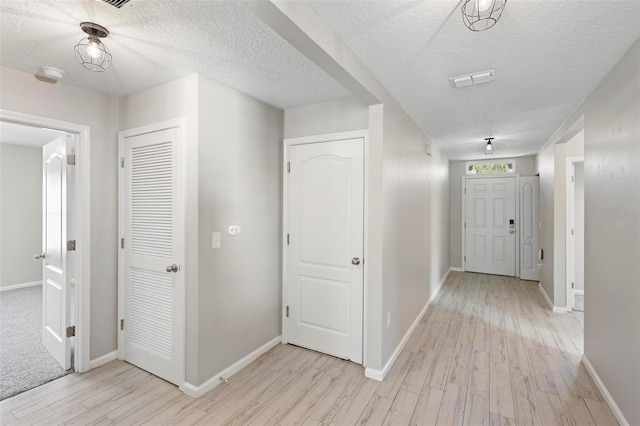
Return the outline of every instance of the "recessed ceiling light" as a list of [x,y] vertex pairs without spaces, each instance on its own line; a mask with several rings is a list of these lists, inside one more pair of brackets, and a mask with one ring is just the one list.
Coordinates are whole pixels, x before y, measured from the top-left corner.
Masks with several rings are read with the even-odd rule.
[[449,78],[450,83],[453,87],[457,88],[469,86],[477,84],[485,83],[493,81],[495,78],[495,70],[489,70],[485,71],[470,74],[454,77]]

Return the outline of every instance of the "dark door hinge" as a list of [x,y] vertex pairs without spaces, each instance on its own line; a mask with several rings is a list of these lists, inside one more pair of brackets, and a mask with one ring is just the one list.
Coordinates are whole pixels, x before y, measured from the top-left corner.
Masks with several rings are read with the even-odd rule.
[[287,245],[291,244],[290,243],[290,234],[287,234]]
[[287,162],[287,172],[290,173],[291,165],[291,163],[289,162]]
[[69,154],[71,155],[67,155],[67,164],[70,165],[76,165],[76,156],[73,154]]
[[125,161],[124,157],[121,157],[120,162],[120,167],[123,168],[124,168],[124,165]]
[[288,319],[289,315],[289,306],[286,306],[286,316]]
[[124,319],[121,319],[120,322],[120,330],[124,330]]
[[124,237],[123,239],[122,237],[120,243],[120,248],[123,249],[124,249],[125,241]]
[[66,330],[66,337],[74,337],[75,335],[75,326],[68,326]]
[[76,240],[71,240],[67,241],[67,251],[75,251],[76,249]]

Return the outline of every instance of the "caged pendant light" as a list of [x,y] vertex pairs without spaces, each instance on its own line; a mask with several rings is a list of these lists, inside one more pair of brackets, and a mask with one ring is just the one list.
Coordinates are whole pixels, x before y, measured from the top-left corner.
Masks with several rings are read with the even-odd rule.
[[88,36],[82,39],[74,48],[76,58],[81,65],[87,69],[96,72],[104,72],[111,64],[112,60],[112,56],[109,50],[106,46],[100,39],[108,36],[109,32],[107,29],[97,24],[89,22],[82,22],[80,25],[81,28]]
[[501,15],[506,5],[507,0],[465,0],[465,1],[462,7],[463,23],[472,31],[484,31],[494,26],[500,18]]

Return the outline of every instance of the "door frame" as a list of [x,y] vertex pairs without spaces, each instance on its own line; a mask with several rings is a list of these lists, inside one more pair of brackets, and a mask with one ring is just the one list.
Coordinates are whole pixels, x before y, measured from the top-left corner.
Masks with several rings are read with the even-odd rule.
[[575,238],[572,239],[571,230],[574,225],[575,197],[575,183],[571,180],[575,173],[575,163],[584,163],[584,156],[566,157],[566,189],[565,193],[566,203],[565,236],[565,272],[566,302],[566,308],[568,312],[572,311],[575,303],[574,290],[571,285],[572,279],[575,279]]
[[0,109],[0,121],[4,121],[62,131],[76,135],[76,168],[74,172],[74,180],[71,189],[74,193],[75,204],[74,211],[76,220],[75,229],[76,250],[74,255],[76,259],[76,270],[74,275],[76,280],[75,290],[76,292],[75,321],[76,331],[74,345],[74,362],[72,366],[76,372],[82,373],[91,370],[90,348],[91,272],[90,266],[91,254],[90,240],[91,198],[90,178],[91,174],[90,159],[90,127],[88,126],[59,120]]
[[151,133],[174,128],[179,128],[181,147],[180,145],[181,159],[180,163],[182,170],[182,192],[179,202],[182,208],[180,213],[183,219],[182,239],[179,243],[182,247],[182,256],[178,261],[184,272],[179,291],[179,299],[177,303],[179,327],[181,335],[177,337],[177,344],[181,347],[179,351],[180,355],[178,362],[180,369],[179,388],[184,391],[186,372],[186,253],[186,235],[187,231],[186,220],[186,195],[187,191],[186,178],[187,165],[186,160],[186,118],[182,117],[121,131],[118,132],[118,310],[117,341],[117,359],[124,360],[124,346],[123,331],[120,326],[120,322],[124,317],[124,252],[121,247],[120,240],[124,234],[124,184],[125,178],[121,160],[124,156],[125,150],[125,138]]
[[362,365],[367,367],[367,349],[368,299],[368,273],[369,264],[365,261],[368,259],[369,239],[368,231],[369,217],[368,207],[369,203],[369,130],[363,130],[343,132],[283,139],[282,185],[283,189],[282,208],[282,287],[282,332],[282,344],[288,343],[288,333],[285,308],[288,294],[287,272],[288,265],[286,253],[287,247],[287,233],[289,192],[287,183],[288,179],[287,164],[289,160],[289,150],[292,146],[308,144],[333,142],[352,139],[364,139],[364,175],[363,238],[363,304]]
[[515,178],[515,217],[516,221],[515,260],[515,277],[520,277],[520,198],[519,189],[520,173],[502,173],[498,174],[494,173],[485,173],[487,174],[473,175],[462,175],[462,187],[461,191],[462,203],[461,236],[462,234],[461,242],[462,248],[461,252],[462,270],[464,273],[466,270],[466,229],[465,225],[466,213],[466,193],[465,191],[467,179],[496,178]]

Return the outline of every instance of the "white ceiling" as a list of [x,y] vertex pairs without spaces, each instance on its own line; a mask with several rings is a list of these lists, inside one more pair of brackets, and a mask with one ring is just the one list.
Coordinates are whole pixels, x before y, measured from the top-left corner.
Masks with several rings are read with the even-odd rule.
[[[473,33],[462,25],[459,0],[389,1],[314,1],[310,4],[365,64],[414,119],[453,160],[482,158],[484,137],[495,136],[496,157],[520,156],[535,153],[616,63],[640,33],[640,0],[509,0],[500,22],[489,31]],[[287,108],[350,96],[349,92],[247,10],[242,2],[207,0],[133,0],[120,10],[96,0],[0,0],[0,64],[33,73],[43,64],[64,69],[64,82],[115,96],[122,96],[197,72],[279,108]],[[113,65],[103,74],[86,71],[74,60],[73,47],[83,36],[78,23],[87,20],[97,22],[112,31],[105,42],[113,54]],[[450,87],[448,77],[495,68],[496,82],[458,89]]]
[[[462,24],[459,0],[445,1],[314,1],[310,4],[353,51],[413,118],[453,160],[483,158],[484,137],[495,137],[495,158],[535,154],[619,60],[640,33],[640,1],[604,0],[579,1],[569,0],[509,0],[499,22],[490,30],[473,33]],[[497,80],[486,84],[456,89],[450,86],[447,78],[495,68]]]
[[[0,0],[0,61],[2,65],[34,73],[44,64],[65,70],[64,82],[118,97],[126,95],[198,72],[279,108],[287,108],[351,96],[348,91],[249,12],[239,1],[222,1],[133,0],[120,9],[95,0],[34,1],[30,0]],[[73,47],[85,36],[78,24],[83,21],[96,22],[110,30],[110,34],[104,41],[114,57],[112,65],[105,73],[95,73],[85,70],[75,59]]]
[[0,121],[0,143],[27,146],[40,148],[45,144],[59,137],[64,132],[61,132],[9,122]]

